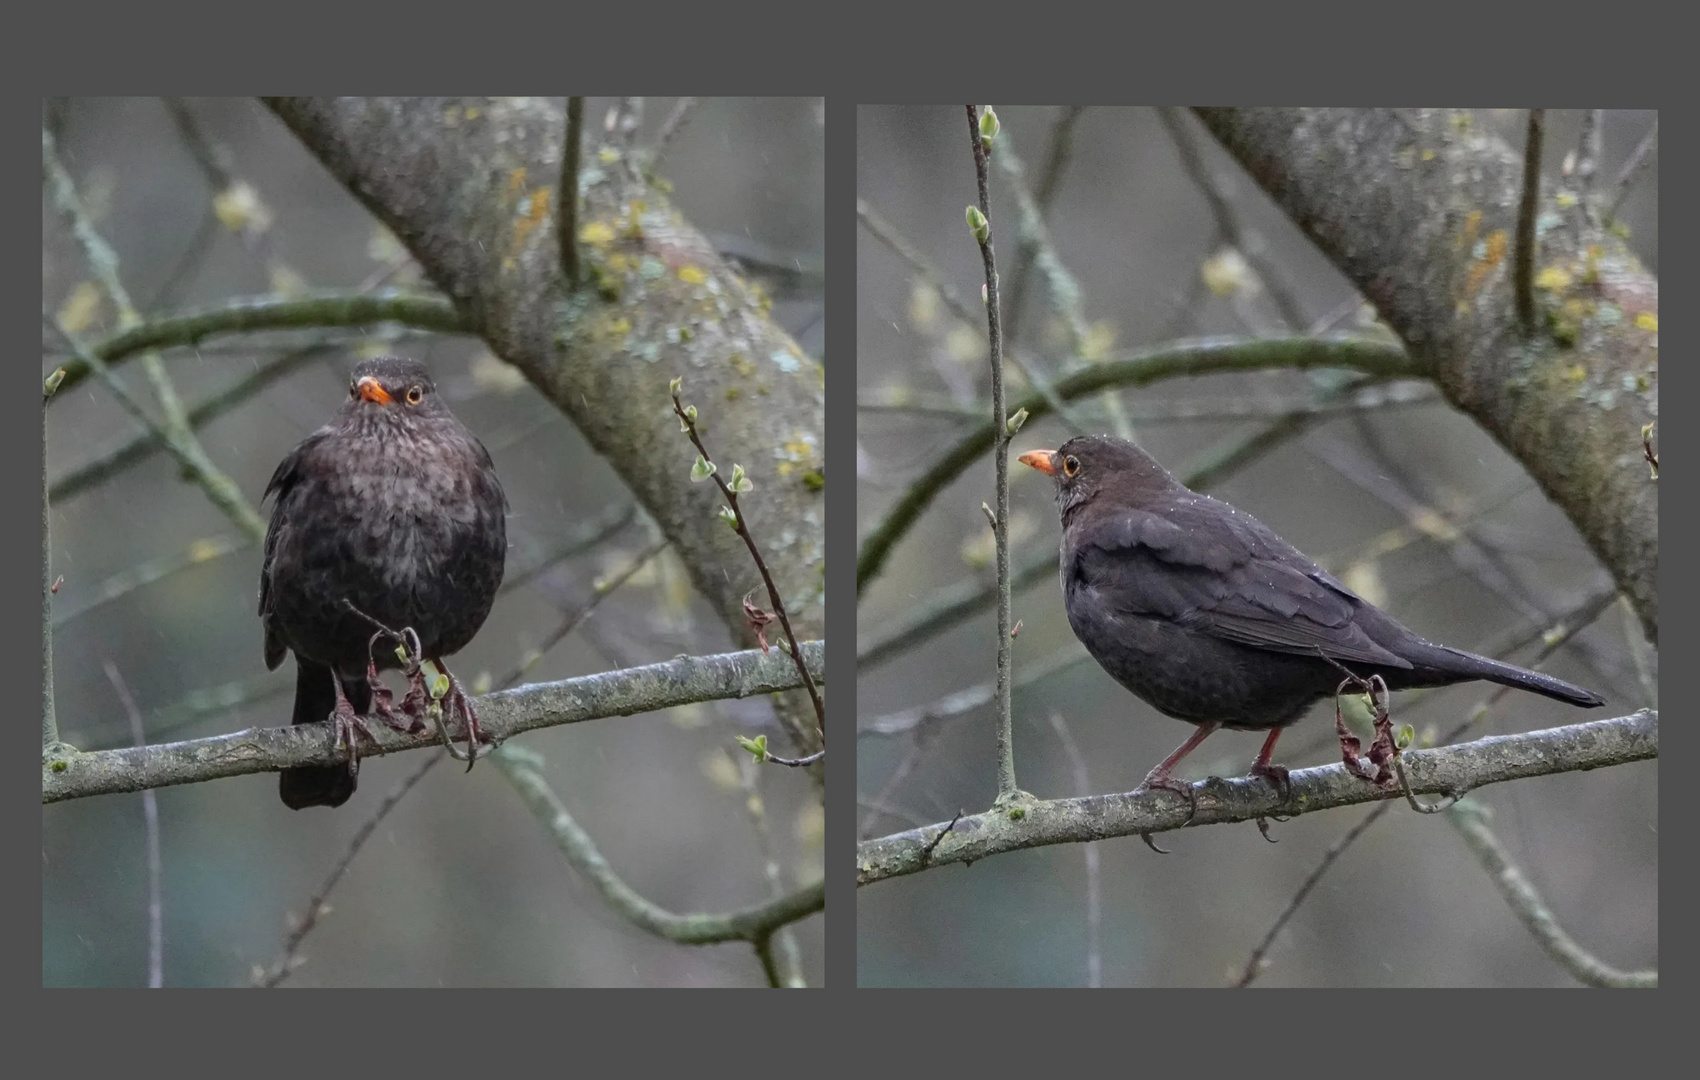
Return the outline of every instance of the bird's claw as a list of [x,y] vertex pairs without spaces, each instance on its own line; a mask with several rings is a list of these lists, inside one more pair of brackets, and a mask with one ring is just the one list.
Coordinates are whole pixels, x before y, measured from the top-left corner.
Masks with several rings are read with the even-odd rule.
[[[1186,797],[1189,807],[1189,814],[1180,827],[1190,824],[1198,810],[1196,791],[1192,783],[1153,771],[1131,794],[1137,796],[1153,789],[1161,789]],[[1141,832],[1140,837],[1148,847],[1161,854],[1169,854],[1168,850],[1161,848],[1151,840],[1149,833]]]

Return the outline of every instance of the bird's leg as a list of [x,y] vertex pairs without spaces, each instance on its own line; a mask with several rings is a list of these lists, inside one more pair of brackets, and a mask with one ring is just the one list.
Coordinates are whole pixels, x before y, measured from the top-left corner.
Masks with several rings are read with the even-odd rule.
[[[1278,727],[1271,730],[1250,771],[1250,775],[1264,777],[1274,785],[1281,800],[1285,802],[1291,798],[1290,771],[1284,766],[1272,764],[1271,759],[1273,748],[1283,729]],[[1256,823],[1264,839],[1272,843],[1278,842],[1269,835],[1267,818],[1258,817]],[[1277,816],[1276,821],[1283,821],[1287,819]]]
[[1370,698],[1375,714],[1374,726],[1375,736],[1367,755],[1372,764],[1379,767],[1374,781],[1380,786],[1392,786],[1394,772],[1392,762],[1398,752],[1390,719],[1389,690],[1383,678],[1373,674],[1367,682],[1366,692]]
[[[1149,773],[1132,794],[1136,795],[1152,789],[1163,789],[1182,795],[1188,800],[1190,811],[1182,826],[1188,824],[1196,814],[1197,804],[1195,789],[1189,782],[1172,777],[1171,773],[1174,767],[1210,735],[1221,726],[1219,722],[1207,722],[1197,726],[1192,736]],[[1140,833],[1147,846],[1160,853],[1168,853],[1153,843],[1147,833]]]

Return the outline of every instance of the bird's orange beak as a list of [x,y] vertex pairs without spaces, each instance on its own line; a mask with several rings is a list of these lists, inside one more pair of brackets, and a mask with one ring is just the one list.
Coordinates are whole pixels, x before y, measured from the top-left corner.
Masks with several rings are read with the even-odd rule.
[[357,385],[361,397],[366,401],[384,405],[390,404],[393,399],[374,376],[368,375],[358,380]]
[[1055,475],[1055,469],[1053,464],[1054,450],[1033,450],[1021,454],[1018,459],[1022,463],[1049,475]]

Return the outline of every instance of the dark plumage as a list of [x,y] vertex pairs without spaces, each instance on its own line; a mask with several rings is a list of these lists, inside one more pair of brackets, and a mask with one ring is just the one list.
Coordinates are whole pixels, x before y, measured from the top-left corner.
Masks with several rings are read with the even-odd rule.
[[[354,717],[370,710],[372,693],[366,677],[373,626],[344,603],[397,631],[410,627],[418,634],[422,658],[437,660],[467,645],[486,619],[504,572],[506,500],[487,451],[438,396],[426,367],[415,360],[387,357],[360,362],[351,375],[348,398],[332,423],[311,434],[279,464],[264,494],[277,497],[265,544],[259,599],[266,665],[274,669],[293,651],[298,667],[293,724],[319,723],[333,717],[349,736],[349,764],[285,769],[280,778],[280,795],[291,808],[342,804],[353,793],[358,767]],[[381,641],[370,651],[379,668],[398,668],[394,642]],[[338,705],[339,680],[349,708]]]
[[1169,771],[1215,728],[1273,729],[1252,771],[1281,780],[1285,772],[1269,760],[1280,729],[1300,718],[1315,701],[1334,694],[1347,669],[1361,678],[1380,676],[1393,690],[1486,680],[1585,707],[1604,704],[1598,695],[1553,677],[1426,641],[1362,598],[1249,514],[1186,488],[1133,443],[1105,435],[1073,438],[1056,450],[1021,454],[1020,461],[1055,477],[1063,527],[1060,569],[1067,613],[1076,636],[1111,676],[1157,710],[1199,726],[1198,732],[1148,776],[1144,786],[1178,787]]

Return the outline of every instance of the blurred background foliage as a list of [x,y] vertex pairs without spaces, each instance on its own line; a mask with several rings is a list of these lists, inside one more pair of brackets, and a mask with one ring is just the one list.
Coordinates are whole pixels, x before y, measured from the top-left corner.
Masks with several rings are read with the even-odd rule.
[[[1306,332],[1386,333],[1356,292],[1189,115],[1147,108],[1003,107],[990,185],[1013,396],[1028,392],[1019,361],[1054,379],[1082,362],[1185,337]],[[1537,632],[1611,583],[1569,522],[1495,442],[1423,382],[1397,382],[1268,441],[1209,490],[1257,517],[1423,635],[1473,651]],[[1132,839],[1040,848],[863,887],[858,894],[858,981],[860,985],[1220,985],[1235,976],[1323,853],[1367,812],[1354,808],[1273,825],[1274,847],[1248,825],[1166,833],[1160,857]],[[941,285],[977,312],[984,271],[962,209],[975,200],[973,165],[961,106],[859,108],[856,193],[864,203],[857,244],[858,520],[864,536],[919,474],[990,410],[983,320],[965,326],[941,300]],[[993,544],[980,504],[992,500],[992,462],[984,457],[939,494],[859,599],[858,835],[871,838],[986,808],[996,793],[991,685],[996,651],[993,608],[891,647],[891,637],[946,594],[991,585]],[[1521,928],[1453,829],[1399,805],[1334,866],[1273,945],[1267,985],[1573,985]],[[1020,787],[1043,798],[1129,790],[1192,730],[1142,704],[1091,663],[1068,628],[1054,568],[1059,529],[1051,482],[1029,469],[1011,467],[1011,565],[1045,562],[1014,593],[1015,748]],[[1649,967],[1657,961],[1657,763],[1496,786],[1476,797],[1496,809],[1495,830],[1568,931],[1609,964]],[[1338,375],[1278,371],[1178,379],[1073,403],[1088,431],[1126,431],[1183,477],[1291,411],[1307,409]],[[1622,605],[1613,603],[1545,667],[1603,693],[1613,716],[1656,703],[1657,658]],[[1007,156],[1013,153],[1042,204],[1054,254],[1079,287],[1074,313],[1017,254],[1019,226]],[[1424,733],[1447,731],[1487,695],[1478,683],[1394,701],[1394,717]],[[1649,270],[1658,271],[1657,164],[1642,171],[1615,216]],[[1656,122],[1654,112],[1605,111],[1598,183],[1606,189]],[[1532,695],[1512,694],[1493,708],[1477,734],[1531,730],[1585,718]],[[1188,777],[1245,774],[1262,734],[1220,733],[1182,767]],[[1338,760],[1338,745],[1321,706],[1286,735],[1277,757],[1295,768]],[[1582,113],[1548,111],[1544,184],[1571,184]],[[1014,448],[1054,447],[1071,433],[1055,415],[1023,428]],[[1476,114],[1520,148],[1523,110]],[[896,236],[939,273],[929,282],[881,233]],[[1539,643],[1508,654],[1527,664]]]
[[[495,768],[435,768],[383,823],[334,894],[289,985],[763,985],[763,972],[746,944],[682,948],[629,926],[577,878]],[[264,384],[198,429],[204,447],[255,506],[276,462],[336,410],[356,359],[392,352],[425,360],[457,415],[488,445],[510,498],[508,589],[454,670],[471,685],[503,677],[656,536],[620,480],[621,464],[598,458],[564,417],[476,339],[382,326],[227,336],[162,355],[188,408],[264,371]],[[212,306],[236,297],[387,288],[431,292],[407,254],[261,104],[249,99],[47,99],[43,119],[144,318]],[[61,493],[52,506],[57,709],[62,738],[83,750],[125,745],[131,737],[107,664],[137,701],[151,742],[287,723],[293,668],[265,672],[255,611],[259,554],[162,453],[102,481]],[[817,791],[800,771],[750,768],[731,736],[778,731],[765,700],[700,705],[537,732],[522,741],[543,755],[556,790],[628,884],[672,911],[726,911],[767,898],[767,846],[787,888],[822,874],[822,814]],[[356,798],[336,812],[285,810],[271,773],[159,790],[166,986],[239,986],[275,959],[285,932],[381,799],[423,759],[412,753],[367,761]],[[675,132],[658,167],[681,210],[774,298],[773,316],[817,357],[824,344],[823,103],[812,99],[701,100]],[[45,986],[144,986],[146,879],[140,797],[108,796],[43,807],[42,960]],[[536,659],[527,681],[554,679],[736,647],[720,621],[695,598],[682,567],[664,552],[609,596],[577,632]],[[57,485],[134,439],[138,429],[93,378],[60,396],[47,412],[49,479]],[[89,342],[116,329],[115,313],[44,189],[42,262],[43,308]],[[824,982],[821,917],[795,924],[807,979]],[[650,142],[674,109],[675,99],[650,101],[637,140]],[[64,344],[44,328],[44,375],[63,359]],[[118,370],[144,401],[151,400],[137,362]],[[613,102],[589,99],[586,123],[600,125]],[[680,436],[680,469],[694,456]]]

